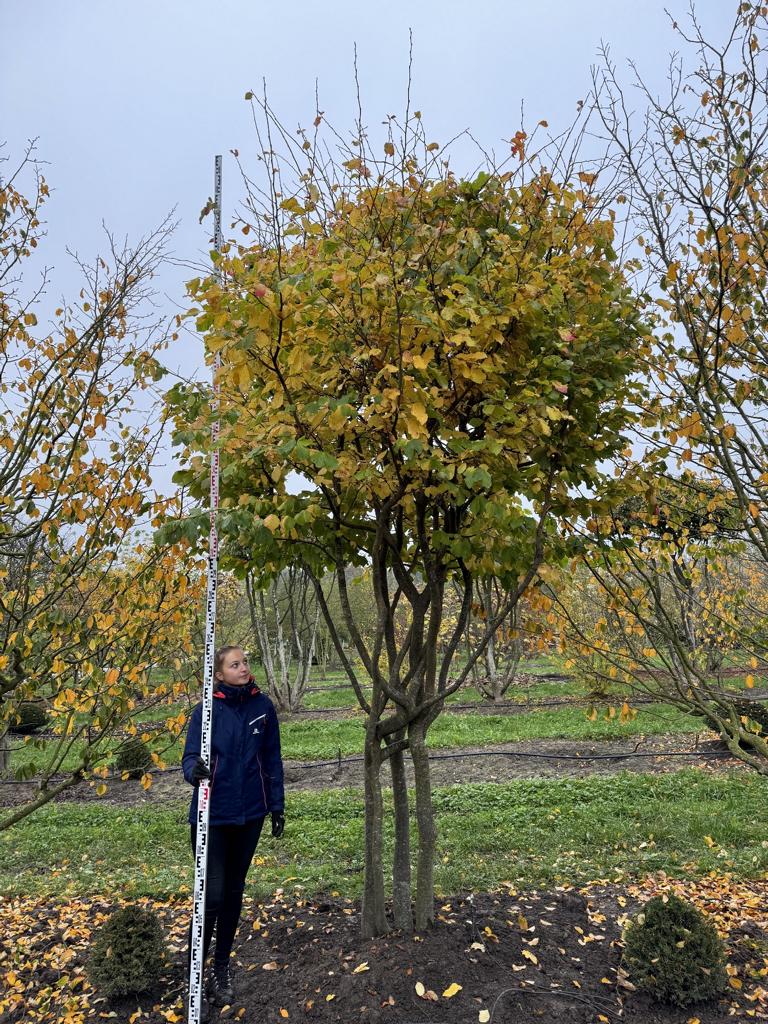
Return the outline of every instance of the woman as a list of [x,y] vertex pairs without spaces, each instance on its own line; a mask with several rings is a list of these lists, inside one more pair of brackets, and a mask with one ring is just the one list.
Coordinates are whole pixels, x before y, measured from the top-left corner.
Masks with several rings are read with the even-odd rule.
[[201,758],[202,703],[195,707],[190,720],[182,762],[184,778],[195,787],[189,814],[193,855],[196,847],[197,802],[200,781],[211,779],[203,963],[206,959],[214,927],[216,932],[213,970],[208,982],[208,998],[219,1007],[234,1001],[230,967],[230,957],[241,911],[245,880],[267,813],[271,814],[272,835],[278,839],[284,832],[284,790],[278,719],[272,701],[256,687],[243,650],[237,646],[225,646],[215,653],[211,756],[210,767]]

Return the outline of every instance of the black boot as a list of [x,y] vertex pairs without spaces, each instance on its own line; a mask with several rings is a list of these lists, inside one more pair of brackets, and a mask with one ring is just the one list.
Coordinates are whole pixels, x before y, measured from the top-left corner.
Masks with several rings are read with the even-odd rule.
[[220,1007],[231,1004],[235,998],[229,963],[221,965],[215,964],[210,976],[208,990],[209,997],[213,1005]]

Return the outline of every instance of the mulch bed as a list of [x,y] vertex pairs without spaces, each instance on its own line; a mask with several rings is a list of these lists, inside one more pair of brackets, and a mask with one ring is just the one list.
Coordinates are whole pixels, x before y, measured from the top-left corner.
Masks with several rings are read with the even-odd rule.
[[[334,897],[315,903],[279,890],[268,904],[246,904],[235,953],[236,1001],[232,1007],[212,1013],[212,1020],[238,1020],[250,1024],[277,1024],[288,1019],[323,1024],[475,1024],[487,1010],[492,1024],[531,1024],[543,1021],[615,1024],[722,1024],[735,1018],[768,1020],[768,882],[735,882],[727,877],[675,884],[662,875],[635,887],[611,884],[518,893],[510,886],[501,893],[456,897],[437,904],[437,923],[421,935],[393,934],[365,942],[359,938],[359,907]],[[5,977],[6,991],[0,995],[0,1019],[5,1024],[42,1021],[76,1023],[109,1019],[121,1024],[172,1023],[185,1020],[183,959],[189,907],[182,903],[155,904],[167,932],[171,961],[158,989],[142,997],[109,1003],[91,989],[84,971],[91,933],[113,908],[104,901],[49,905],[33,900],[0,903],[5,932],[0,949],[0,977]],[[662,1006],[623,986],[620,970],[622,922],[653,894],[674,889],[709,911],[728,944],[730,988],[721,1000],[685,1009]]]

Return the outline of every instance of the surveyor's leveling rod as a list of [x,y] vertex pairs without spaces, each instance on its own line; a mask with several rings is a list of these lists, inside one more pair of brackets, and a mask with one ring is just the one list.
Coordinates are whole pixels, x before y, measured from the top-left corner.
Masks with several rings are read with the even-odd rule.
[[[218,508],[219,468],[219,380],[220,357],[217,350],[213,363],[210,489],[210,523],[206,607],[203,700],[200,755],[207,766],[211,764],[211,733],[213,702],[213,682],[218,562],[218,541],[216,523]],[[188,1024],[200,1024],[202,1004],[204,965],[203,961],[207,854],[211,784],[208,778],[199,784],[198,800],[191,945]],[[214,248],[221,253],[221,208],[222,156],[215,156],[214,220]],[[221,274],[217,264],[216,275],[221,281]]]

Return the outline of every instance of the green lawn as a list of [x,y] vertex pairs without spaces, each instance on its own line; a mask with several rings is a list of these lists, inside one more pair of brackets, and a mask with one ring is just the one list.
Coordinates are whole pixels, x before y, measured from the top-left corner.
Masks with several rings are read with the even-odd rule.
[[[768,848],[764,824],[768,817],[768,783],[755,773],[711,773],[692,768],[670,775],[631,774],[563,780],[519,780],[511,783],[456,786],[436,789],[434,797],[439,827],[437,886],[441,894],[493,888],[508,880],[518,887],[579,883],[602,878],[629,880],[661,869],[674,876],[693,877],[711,871],[729,871],[745,877],[761,877],[768,871]],[[74,804],[49,805],[0,836],[0,894],[17,895],[83,896],[105,894],[168,896],[192,884],[192,873],[185,803],[125,808],[104,803]],[[357,790],[291,794],[288,801],[286,834],[282,840],[262,839],[250,877],[250,892],[262,897],[280,886],[302,885],[309,895],[331,890],[353,898],[361,892],[363,802]]]
[[[526,685],[521,682],[512,684],[504,696],[503,700],[524,703],[528,701],[547,700],[563,696],[585,697],[584,687],[574,680],[547,680]],[[335,708],[357,708],[358,702],[352,686],[318,691],[307,693],[302,702],[302,709]],[[449,696],[446,701],[448,706],[455,703],[482,703],[484,699],[477,689],[470,683],[464,683],[461,688]],[[366,688],[365,692],[370,694],[370,688]]]

